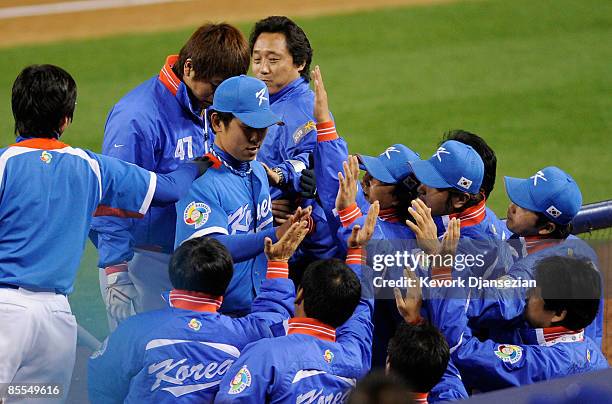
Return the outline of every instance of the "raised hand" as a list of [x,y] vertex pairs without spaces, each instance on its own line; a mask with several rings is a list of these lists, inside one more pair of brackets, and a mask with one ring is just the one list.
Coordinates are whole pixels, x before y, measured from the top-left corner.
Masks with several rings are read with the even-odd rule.
[[366,219],[365,217],[364,227],[362,228],[358,225],[353,226],[351,235],[348,237],[347,245],[349,249],[360,248],[364,248],[372,237],[379,212],[379,202],[375,201],[370,207]]
[[320,67],[317,65],[311,72],[311,78],[314,85],[315,98],[314,109],[314,116],[317,123],[323,123],[321,122],[331,121],[331,115],[329,111],[328,98],[322,78]]
[[406,223],[411,230],[415,233],[418,245],[427,254],[434,255],[440,253],[442,246],[437,236],[437,227],[435,224],[431,215],[431,209],[427,207],[423,201],[419,199],[412,200],[412,206],[408,208],[408,211],[415,220],[415,224],[411,221],[407,220]]
[[338,172],[339,187],[336,199],[336,208],[338,211],[346,208],[356,202],[357,190],[358,190],[357,183],[359,176],[359,167],[358,158],[355,156],[349,156],[348,161],[343,162],[344,176],[342,173]]
[[404,268],[404,275],[408,280],[407,284],[408,284],[406,295],[402,296],[401,292],[398,288],[394,288],[394,293],[396,302],[396,306],[400,314],[407,324],[417,324],[423,321],[422,317],[420,315],[420,311],[422,304],[422,291],[418,280],[415,273],[408,268]]
[[309,218],[312,211],[312,206],[308,206],[307,208],[303,208],[299,207],[296,209],[295,213],[289,216],[285,222],[276,228],[275,232],[278,239],[282,238],[283,236],[289,229],[293,224],[299,222],[304,221],[309,222],[308,217]]
[[290,227],[276,243],[272,243],[270,238],[266,237],[264,241],[264,252],[269,261],[278,261],[287,262],[294,253],[307,234],[308,232],[308,223],[305,221],[301,221],[292,224]]

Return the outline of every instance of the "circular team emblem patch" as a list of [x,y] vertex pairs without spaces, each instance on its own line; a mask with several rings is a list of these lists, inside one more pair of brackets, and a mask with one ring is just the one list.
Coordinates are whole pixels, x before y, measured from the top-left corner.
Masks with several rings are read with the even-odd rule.
[[46,151],[43,151],[40,157],[40,160],[47,164],[51,163],[52,157],[52,155]]
[[193,226],[197,229],[202,226],[206,223],[209,217],[211,210],[209,206],[204,203],[196,202],[192,202],[187,205],[184,211],[184,222],[188,225]]
[[201,322],[194,318],[188,323],[189,328],[190,328],[195,331],[199,331],[200,330],[202,325]]
[[514,345],[499,345],[494,352],[497,357],[503,361],[511,364],[515,364],[521,359],[522,355],[522,348],[518,346]]
[[244,390],[251,385],[251,379],[252,381],[251,375],[246,365],[244,365],[238,372],[234,377],[230,383],[230,388],[227,394],[236,394],[240,393]]
[[330,363],[333,361],[334,357],[334,355],[332,351],[328,349],[324,353],[324,358],[325,362]]

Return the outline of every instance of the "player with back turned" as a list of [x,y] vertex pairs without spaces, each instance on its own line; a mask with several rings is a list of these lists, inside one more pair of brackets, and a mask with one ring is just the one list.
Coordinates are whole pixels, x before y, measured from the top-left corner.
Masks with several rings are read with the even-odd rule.
[[[208,162],[195,161],[184,164],[172,173],[159,175],[125,162],[65,144],[58,139],[72,122],[77,96],[76,83],[66,71],[53,65],[32,65],[24,69],[13,83],[12,106],[15,123],[16,143],[0,150],[0,281],[0,354],[0,384],[43,383],[59,384],[65,396],[68,391],[75,358],[77,326],[66,296],[72,292],[76,274],[94,212],[143,218],[152,204],[172,204],[187,190],[192,181],[208,167]],[[59,397],[54,396],[51,401],[56,402]]]

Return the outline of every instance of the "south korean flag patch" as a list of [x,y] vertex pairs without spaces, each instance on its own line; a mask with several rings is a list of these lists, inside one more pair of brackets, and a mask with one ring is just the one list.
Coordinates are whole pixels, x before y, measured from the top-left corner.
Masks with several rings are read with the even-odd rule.
[[462,176],[457,183],[459,186],[467,190],[470,188],[473,182],[473,181],[470,180]]
[[554,218],[558,218],[563,213],[554,206],[552,204],[547,210],[546,208],[546,212]]

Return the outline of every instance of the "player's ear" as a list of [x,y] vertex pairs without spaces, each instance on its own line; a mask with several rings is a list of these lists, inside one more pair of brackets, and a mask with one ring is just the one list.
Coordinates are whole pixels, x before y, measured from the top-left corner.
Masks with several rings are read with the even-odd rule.
[[551,323],[555,324],[556,323],[563,321],[566,318],[567,314],[567,310],[561,310],[554,313],[556,314],[551,318]]
[[191,58],[188,58],[185,62],[183,66],[183,75],[188,77],[195,73],[193,69],[193,63]]
[[544,236],[550,234],[555,231],[556,227],[556,224],[550,221],[548,221],[548,222],[538,229],[538,234]]
[[212,112],[210,116],[210,123],[212,128],[215,133],[218,133],[223,131],[223,124],[217,112]]
[[462,210],[463,208],[470,199],[470,198],[469,194],[465,193],[456,193],[452,192],[450,196],[451,200],[451,204],[453,208],[455,211]]

